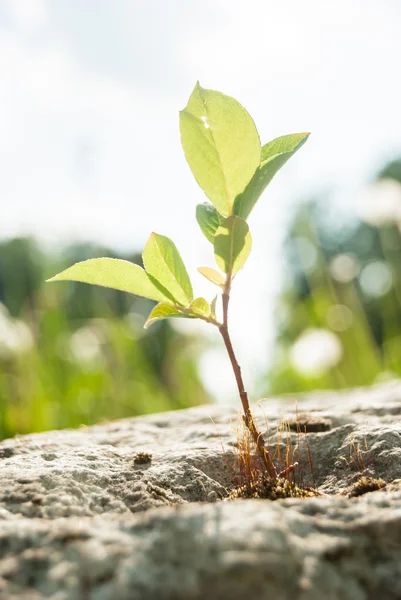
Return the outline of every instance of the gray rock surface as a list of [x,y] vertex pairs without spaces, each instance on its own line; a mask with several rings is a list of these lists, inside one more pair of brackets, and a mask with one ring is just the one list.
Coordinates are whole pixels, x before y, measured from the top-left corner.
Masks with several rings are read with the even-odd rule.
[[[306,436],[290,433],[294,448],[300,440],[301,475],[306,485],[314,481],[324,496],[306,499],[224,501],[235,474],[237,411],[229,408],[209,406],[106,423],[92,427],[23,436],[0,442],[0,599],[102,600],[227,599],[372,600],[401,599],[401,382],[393,382],[385,385],[339,393],[329,392],[265,401],[253,409],[262,429],[268,418],[271,449],[285,448],[283,434],[276,431],[285,416],[287,430],[297,411],[299,420],[310,432]],[[386,488],[351,499],[345,495],[351,485],[364,474],[383,478],[387,483]],[[311,476],[307,455],[307,448],[314,464]],[[152,453],[151,461],[139,453]]]

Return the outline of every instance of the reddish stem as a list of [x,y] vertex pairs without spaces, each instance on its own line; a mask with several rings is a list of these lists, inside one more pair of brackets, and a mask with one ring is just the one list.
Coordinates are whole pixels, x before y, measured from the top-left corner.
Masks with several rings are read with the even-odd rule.
[[254,421],[251,411],[248,396],[244,386],[241,372],[241,368],[236,358],[229,333],[228,326],[228,307],[230,296],[231,277],[228,274],[225,289],[222,296],[223,312],[223,323],[219,325],[219,330],[222,336],[231,362],[244,412],[243,417],[244,422],[251,434],[255,444],[270,477],[277,479],[277,472],[273,462],[269,451],[266,447],[262,434],[258,429]]

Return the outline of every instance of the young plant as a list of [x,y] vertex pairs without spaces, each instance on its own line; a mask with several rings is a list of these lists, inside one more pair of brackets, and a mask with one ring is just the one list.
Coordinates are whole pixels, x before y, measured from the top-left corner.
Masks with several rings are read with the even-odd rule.
[[252,416],[248,397],[229,333],[228,316],[231,287],[237,273],[244,265],[251,251],[252,240],[247,220],[257,201],[275,174],[306,141],[310,133],[291,134],[277,138],[261,147],[258,131],[249,113],[233,98],[216,91],[204,89],[197,83],[184,110],[180,111],[180,128],[182,144],[186,159],[196,180],[211,202],[197,205],[196,218],[202,232],[213,247],[218,270],[208,266],[198,268],[199,272],[219,289],[222,302],[222,322],[216,318],[216,297],[210,302],[201,297],[194,297],[190,279],[182,259],[174,243],[167,237],[154,233],[150,235],[142,255],[144,268],[127,261],[108,258],[90,259],[76,264],[47,281],[72,280],[114,288],[157,301],[145,324],[145,329],[158,320],[172,317],[181,318],[200,319],[216,327],[222,336],[230,359],[243,409],[243,419],[250,433],[269,476],[277,479],[277,473],[270,454]]

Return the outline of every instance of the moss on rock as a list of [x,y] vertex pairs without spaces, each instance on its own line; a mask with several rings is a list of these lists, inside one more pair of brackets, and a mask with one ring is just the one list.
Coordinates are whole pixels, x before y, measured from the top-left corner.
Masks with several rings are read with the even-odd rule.
[[274,500],[286,498],[305,498],[321,495],[318,491],[311,488],[300,488],[294,483],[282,478],[273,479],[261,473],[260,477],[253,482],[233,489],[229,494],[228,499],[245,498],[254,498]]

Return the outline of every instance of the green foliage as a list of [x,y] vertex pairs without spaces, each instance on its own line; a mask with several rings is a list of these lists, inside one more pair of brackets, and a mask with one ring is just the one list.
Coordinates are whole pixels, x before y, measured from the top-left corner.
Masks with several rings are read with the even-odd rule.
[[251,211],[267,186],[277,172],[295,153],[307,140],[310,134],[308,133],[300,133],[298,134],[291,134],[277,138],[263,146],[261,162],[251,180],[244,191],[236,197],[234,204],[234,213],[242,218],[247,219]]
[[197,205],[196,210],[196,218],[202,232],[205,236],[207,240],[213,244],[214,240],[214,236],[219,225],[224,221],[224,217],[221,216],[214,207],[214,206],[208,203],[205,203]]
[[188,308],[191,313],[195,316],[201,319],[208,320],[211,316],[212,311],[211,306],[204,298],[200,297],[191,302]]
[[[228,294],[232,279],[244,265],[251,250],[252,242],[249,227],[245,220],[260,196],[274,175],[302,145],[310,134],[305,133],[288,135],[275,139],[261,148],[259,135],[250,114],[234,99],[219,92],[203,88],[197,83],[184,110],[180,111],[180,127],[182,146],[188,163],[196,180],[212,203],[198,204],[196,211],[196,218],[203,234],[214,246],[216,263],[226,277],[211,267],[199,267],[200,273]],[[72,280],[114,288],[158,301],[145,323],[146,328],[156,322],[169,317],[199,318],[220,327],[215,315],[216,299],[211,305],[203,298],[195,299],[190,279],[182,259],[174,243],[167,237],[152,232],[145,246],[142,257],[144,269],[133,263],[116,259],[100,258],[79,262],[47,281]]]
[[242,218],[235,216],[227,218],[221,226],[217,229],[214,241],[214,248],[216,263],[221,270],[228,275],[233,276],[243,267],[250,253],[252,245],[252,241],[248,224]]
[[[93,424],[103,420],[186,407],[210,401],[198,377],[197,359],[201,343],[175,330],[168,321],[156,323],[148,332],[141,328],[154,301],[109,288],[70,282],[67,291],[58,285],[45,287],[44,280],[47,274],[62,270],[72,258],[81,261],[89,255],[114,254],[112,249],[80,244],[69,248],[54,256],[43,253],[29,240],[8,240],[0,245],[0,265],[9,264],[9,269],[0,269],[0,438],[37,431]],[[139,259],[134,254],[118,258]],[[38,254],[41,258],[40,264],[34,261]],[[36,283],[28,288],[26,281]]]
[[20,313],[26,302],[33,308],[37,291],[41,287],[43,279],[43,266],[44,258],[35,241],[30,238],[16,238],[0,243],[0,302],[4,303],[8,308],[9,313],[14,317]]
[[211,303],[210,302],[210,307],[211,311],[210,315],[212,319],[216,320],[216,307],[218,296],[216,295],[213,299]]
[[[329,196],[301,204],[294,217],[285,244],[286,282],[279,300],[277,319],[278,329],[273,363],[265,381],[265,394],[363,386],[401,376],[401,356],[399,350],[401,342],[401,237],[397,207],[392,215],[382,197],[386,192],[380,188],[380,179],[391,185],[392,194],[398,193],[401,197],[401,160],[386,165],[381,171],[378,180],[374,185],[376,206],[372,207],[379,220],[367,222],[348,213],[341,215],[338,207],[334,207]],[[385,219],[379,217],[382,206]]]
[[254,123],[248,112],[234,99],[221,93],[203,88],[197,83],[185,109],[180,112],[180,128],[182,144],[186,158],[196,180],[221,215],[228,216],[232,214],[234,201],[237,195],[243,191],[260,163],[261,153],[260,139]]
[[152,233],[145,247],[142,257],[148,276],[152,277],[156,285],[160,285],[167,290],[175,302],[183,306],[185,306],[193,300],[193,293],[192,286],[187,271],[180,255],[174,243],[167,237]]
[[145,329],[157,321],[171,317],[194,318],[194,316],[189,314],[185,314],[170,304],[163,303],[159,303],[154,307],[145,323],[144,327]]
[[198,270],[203,276],[211,282],[218,286],[222,288],[224,288],[225,282],[225,280],[222,274],[215,269],[210,267],[199,267]]
[[110,258],[99,258],[83,261],[78,263],[47,280],[48,282],[57,281],[77,281],[111,288],[127,292],[150,299],[158,301],[168,300],[172,299],[170,295],[157,280],[152,280],[149,275],[141,267],[128,261]]

